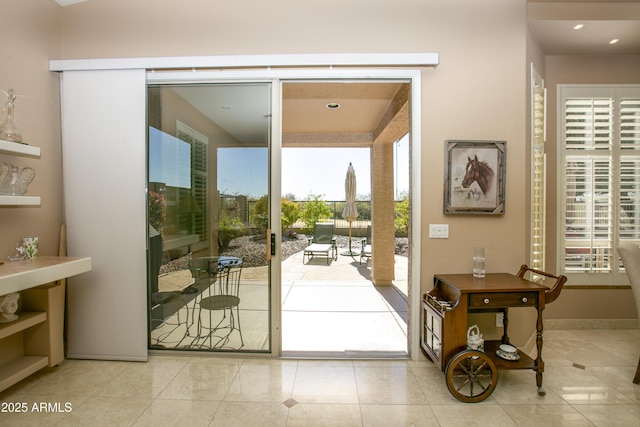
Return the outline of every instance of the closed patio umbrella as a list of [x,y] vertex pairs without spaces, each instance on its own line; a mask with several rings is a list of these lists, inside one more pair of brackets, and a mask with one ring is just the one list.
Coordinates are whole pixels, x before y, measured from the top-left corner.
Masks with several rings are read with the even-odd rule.
[[342,254],[345,255],[352,256],[357,253],[352,252],[351,242],[352,232],[352,221],[358,218],[358,213],[355,201],[356,201],[356,178],[355,171],[351,163],[350,163],[346,173],[345,184],[345,193],[346,201],[342,216],[345,220],[349,222],[349,251]]

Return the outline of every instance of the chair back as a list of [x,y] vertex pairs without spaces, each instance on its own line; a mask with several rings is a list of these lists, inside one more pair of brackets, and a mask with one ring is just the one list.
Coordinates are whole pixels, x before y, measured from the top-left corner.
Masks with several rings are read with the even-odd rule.
[[368,227],[367,225],[367,230],[365,240],[365,244],[370,245],[372,244],[371,239],[371,225],[369,225]]
[[332,223],[316,223],[315,225],[313,243],[324,244],[331,244],[333,237],[333,227],[334,227]]
[[213,290],[214,295],[231,295],[237,297],[239,296],[240,280],[242,268],[242,264],[237,266],[232,266],[224,268],[218,271],[218,279],[217,284],[213,285],[214,289]]
[[637,244],[629,242],[619,244],[618,251],[627,275],[629,279],[633,294],[635,299],[637,312],[640,318],[640,248]]
[[198,258],[193,258],[189,260],[188,266],[192,276],[198,285],[202,281],[209,281],[209,283],[213,283],[216,279],[217,268],[218,262],[218,257],[202,257]]
[[[545,293],[545,304],[548,304],[554,301],[558,298],[563,287],[567,280],[567,277],[563,275],[558,276],[539,270],[531,268],[524,263],[520,268],[517,277],[524,278],[526,273],[527,274],[540,276],[544,278],[549,278],[555,280],[553,284]],[[531,277],[528,279],[533,281],[537,278]]]

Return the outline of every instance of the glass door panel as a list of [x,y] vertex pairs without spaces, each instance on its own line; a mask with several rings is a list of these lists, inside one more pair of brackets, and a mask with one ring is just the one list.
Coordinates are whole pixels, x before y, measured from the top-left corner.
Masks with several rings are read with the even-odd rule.
[[270,280],[266,233],[269,222],[269,161],[271,118],[271,83],[208,83],[204,84],[153,84],[148,86],[148,207],[149,229],[148,285],[149,289],[149,348],[154,349],[249,352],[270,352]]

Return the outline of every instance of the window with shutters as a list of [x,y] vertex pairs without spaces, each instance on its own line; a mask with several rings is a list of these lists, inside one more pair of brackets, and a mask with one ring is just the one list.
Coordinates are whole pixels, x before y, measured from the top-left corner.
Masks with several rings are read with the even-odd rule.
[[180,208],[184,212],[188,213],[182,216],[182,221],[187,221],[187,228],[191,233],[199,236],[201,242],[208,242],[209,229],[208,172],[208,138],[181,122],[176,120],[176,132],[178,138],[191,144],[191,188],[183,191],[181,202],[187,201],[187,205]]
[[621,241],[640,241],[640,86],[606,86],[596,85],[586,86],[560,85],[559,90],[559,176],[561,180],[559,219],[560,243],[559,256],[563,274],[571,276],[572,284],[599,285],[619,283],[617,275],[622,272],[616,248]]

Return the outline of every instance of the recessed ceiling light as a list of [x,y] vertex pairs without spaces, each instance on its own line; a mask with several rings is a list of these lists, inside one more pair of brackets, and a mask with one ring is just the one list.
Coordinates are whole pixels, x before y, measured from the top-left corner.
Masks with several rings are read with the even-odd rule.
[[584,24],[578,24],[574,26],[573,29],[576,30],[582,29],[584,26]]
[[330,103],[326,105],[327,110],[328,109],[338,109],[342,106],[338,103]]
[[609,43],[610,45],[617,44],[619,41],[620,40],[616,38],[609,41]]

